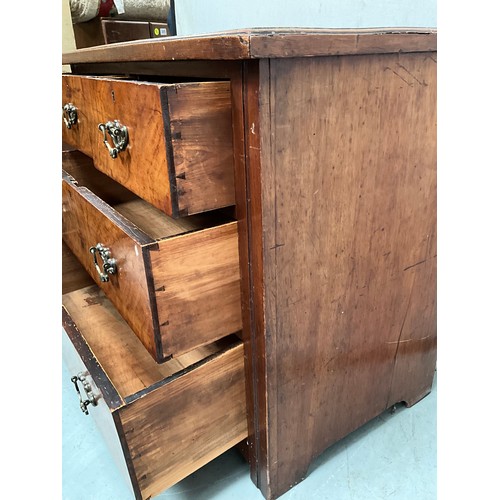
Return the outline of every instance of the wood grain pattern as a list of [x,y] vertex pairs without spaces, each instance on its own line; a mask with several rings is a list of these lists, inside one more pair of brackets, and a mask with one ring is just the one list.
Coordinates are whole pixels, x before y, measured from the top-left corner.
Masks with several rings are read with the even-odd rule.
[[422,52],[436,50],[437,36],[435,32],[421,33],[409,33],[405,34],[385,32],[377,33],[361,31],[355,35],[347,31],[334,34],[319,33],[315,34],[311,33],[264,35],[250,36],[251,58],[281,58],[341,55],[353,55],[387,53]]
[[[396,402],[413,404],[429,391],[435,364],[435,63],[436,31],[423,29],[321,30],[267,30],[225,33],[244,49],[238,56],[212,35],[180,40],[176,37],[154,44],[126,44],[67,56],[79,72],[85,73],[187,76],[230,79],[235,173],[244,330],[250,462],[252,477],[266,498],[274,498],[304,477],[311,459],[335,441]],[[156,477],[143,462],[142,486],[158,485]]]
[[164,96],[168,103],[170,134],[176,187],[178,210],[180,214],[188,215],[206,211],[218,207],[234,205],[234,175],[233,160],[231,103],[229,82],[203,82],[164,87]]
[[266,391],[261,392],[257,389],[259,376],[257,355],[265,350],[256,348],[255,342],[264,343],[264,336],[253,335],[255,322],[255,310],[253,302],[254,287],[259,287],[259,281],[254,281],[254,277],[261,275],[257,270],[254,274],[252,266],[254,262],[258,264],[259,259],[249,259],[249,254],[260,246],[250,244],[261,239],[258,233],[259,225],[250,223],[249,218],[255,213],[260,214],[260,197],[256,196],[252,198],[248,196],[247,183],[252,180],[246,167],[247,161],[252,156],[251,168],[255,174],[260,171],[259,152],[259,124],[258,115],[259,101],[262,97],[259,93],[259,61],[245,61],[231,76],[231,90],[233,121],[233,134],[235,177],[236,215],[238,222],[238,250],[240,262],[241,287],[242,335],[245,353],[245,387],[246,393],[248,438],[237,447],[249,463],[251,479],[259,486],[259,459],[267,448],[261,441],[265,442],[265,425],[259,426],[259,418],[265,418],[266,405],[262,405],[259,410],[259,397],[266,398]]
[[81,80],[72,78],[68,75],[62,75],[62,104],[61,109],[67,104],[73,104],[77,110],[77,124],[68,129],[64,122],[63,118],[61,118],[62,128],[62,141],[80,150],[84,153],[88,155],[92,154],[91,138],[93,134],[93,115],[91,106],[80,84]]
[[[436,326],[437,306],[436,231],[429,233],[428,246],[428,253],[424,261],[418,261],[406,267],[405,272],[413,275],[413,281],[411,295],[403,324],[401,330],[395,361],[390,393],[387,406],[403,401],[407,406],[411,406],[430,393],[435,369],[437,345]],[[430,222],[436,227],[435,213]]]
[[161,40],[126,42],[107,46],[82,49],[64,54],[62,60],[63,64],[102,62],[159,61],[200,60],[222,60],[279,57],[292,57],[389,52],[407,52],[436,50],[436,31],[428,28],[381,28],[349,29],[263,28],[231,31],[184,37],[176,36]]
[[159,493],[201,467],[246,437],[247,429],[245,407],[243,347],[239,344],[191,371],[163,385],[146,396],[131,403],[120,411],[120,418],[134,465],[143,499]]
[[243,124],[244,132],[243,157],[246,161],[239,164],[234,178],[238,180],[237,199],[237,209],[239,229],[240,259],[242,286],[243,335],[246,359],[247,418],[249,427],[248,448],[249,453],[251,478],[266,496],[267,482],[260,480],[266,473],[268,443],[267,438],[267,388],[265,384],[265,356],[261,355],[266,351],[266,339],[263,320],[263,302],[254,298],[261,297],[263,292],[262,269],[262,199],[260,190],[261,166],[261,149],[260,142],[272,140],[267,130],[261,131],[259,113],[259,109],[266,101],[268,93],[261,92],[260,77],[268,69],[268,61],[247,61],[243,67],[243,103],[241,107],[244,111]]
[[[98,285],[102,288],[139,337],[148,350],[153,356],[157,353],[152,318],[152,309],[147,285],[145,264],[143,254],[143,244],[155,242],[129,222],[85,187],[77,187],[63,178],[62,189],[63,214],[62,225],[62,233],[63,239]],[[99,242],[111,249],[112,257],[117,260],[117,274],[111,275],[109,282],[102,282],[95,268],[90,248]]]
[[201,345],[242,329],[241,328],[240,282],[237,232],[237,222],[231,222],[223,225],[168,239],[159,242],[158,251],[151,252],[151,261],[162,345],[164,355],[182,353],[192,348],[193,343]]
[[145,202],[142,199],[137,198],[127,202],[115,204],[113,208],[134,224],[139,227],[152,238],[156,240],[168,238],[189,232],[202,229],[206,226],[206,218],[194,216],[175,219],[167,216],[153,206]]
[[[175,39],[175,44],[164,46],[165,40],[146,40],[117,43],[113,45],[81,49],[63,54],[63,64],[69,64],[91,62],[122,62],[138,60],[150,61],[165,60],[171,61],[187,59],[192,60],[200,60],[204,59],[215,60],[240,59],[248,56],[248,41],[242,36],[227,35],[229,36],[169,37],[169,41]],[[113,51],[106,50],[111,47],[118,49]]]
[[[247,199],[262,200],[262,206],[251,205],[248,220],[252,226],[250,265],[252,275],[253,333],[260,336],[251,344],[254,381],[259,403],[248,410],[258,411],[257,483],[267,498],[276,498],[304,477],[312,459],[333,443],[386,409],[397,398],[413,402],[430,387],[435,363],[435,292],[433,283],[435,217],[436,111],[435,54],[408,54],[263,61],[260,67],[259,116],[260,145],[247,157]],[[248,126],[252,126],[255,114],[247,119]],[[407,375],[416,377],[408,383]],[[314,81],[304,75],[315,75]]]

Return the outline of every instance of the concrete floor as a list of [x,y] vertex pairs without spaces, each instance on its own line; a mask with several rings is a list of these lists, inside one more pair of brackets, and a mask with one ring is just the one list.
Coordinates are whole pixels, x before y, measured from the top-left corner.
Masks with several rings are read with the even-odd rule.
[[[393,415],[388,411],[331,447],[312,463],[308,477],[279,499],[286,500],[330,499],[335,500],[435,500],[437,496],[437,470],[436,433],[437,383],[435,379],[432,393],[411,408],[398,407]],[[91,417],[81,413],[69,372],[63,366],[62,421],[62,487],[64,500],[133,500],[133,496],[126,486],[105,447]],[[155,498],[159,500],[196,500],[217,499],[262,500],[262,496],[250,480],[248,465],[234,449],[229,451]]]

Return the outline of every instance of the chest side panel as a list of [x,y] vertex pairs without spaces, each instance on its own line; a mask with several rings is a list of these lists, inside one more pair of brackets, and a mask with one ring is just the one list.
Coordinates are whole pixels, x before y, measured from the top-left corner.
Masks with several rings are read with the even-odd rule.
[[311,459],[325,448],[386,409],[391,398],[394,368],[401,340],[423,338],[410,371],[418,380],[417,385],[404,380],[405,369],[400,365],[395,377],[398,397],[412,399],[417,386],[430,388],[435,360],[435,294],[432,263],[435,258],[436,174],[435,53],[415,53],[270,61],[267,99],[261,115],[260,131],[262,138],[262,211],[264,299],[269,400],[269,441],[281,444],[271,448],[268,460],[278,493],[290,488],[290,478],[303,478]]

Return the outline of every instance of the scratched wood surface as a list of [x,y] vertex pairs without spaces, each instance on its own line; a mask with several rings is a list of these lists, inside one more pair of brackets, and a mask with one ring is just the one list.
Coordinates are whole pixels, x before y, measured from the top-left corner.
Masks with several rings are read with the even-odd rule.
[[235,130],[235,176],[239,242],[240,266],[241,272],[243,337],[246,357],[245,369],[246,379],[248,435],[248,455],[250,463],[250,473],[253,481],[266,496],[266,481],[261,480],[266,474],[268,444],[267,439],[267,395],[265,365],[266,342],[273,340],[266,336],[263,318],[263,301],[258,299],[263,296],[262,249],[262,218],[261,175],[261,141],[270,141],[271,137],[266,129],[260,133],[259,112],[260,103],[265,101],[267,95],[259,93],[259,65],[267,69],[268,65],[257,61],[244,62],[241,78],[241,89],[233,89],[233,96],[238,97],[239,101],[234,107],[235,118],[232,122],[239,127]]
[[206,60],[231,60],[276,57],[280,58],[330,55],[335,54],[360,54],[423,51],[436,50],[436,31],[429,28],[368,28],[344,29],[292,28],[275,27],[277,28],[246,29],[191,36],[179,36],[158,40],[147,40],[121,43],[78,50],[63,55],[62,64],[105,62]]
[[[420,55],[434,58],[435,54],[425,54],[436,49],[436,31],[426,29],[404,30],[287,30],[287,33],[269,33],[269,30],[244,30],[243,33],[168,40],[168,44],[151,44],[151,42],[108,47],[65,55],[65,61],[82,73],[134,73],[231,78],[234,153],[233,156],[236,169],[238,229],[242,282],[242,310],[243,308],[251,475],[268,498],[301,479],[301,474],[292,474],[323,448],[317,442],[335,438],[337,430],[329,429],[327,421],[334,412],[326,403],[325,408],[317,408],[325,382],[330,382],[331,363],[326,373],[320,369],[318,388],[308,400],[307,391],[314,385],[309,378],[305,379],[306,402],[302,405],[302,388],[287,379],[291,387],[283,392],[283,403],[278,396],[282,391],[281,381],[276,374],[297,362],[301,368],[300,355],[309,361],[324,346],[320,343],[309,352],[305,341],[294,343],[296,338],[309,335],[310,317],[299,318],[299,329],[290,329],[288,338],[281,324],[284,297],[292,297],[292,291],[280,295],[284,281],[281,272],[290,273],[291,264],[272,255],[285,249],[275,235],[287,234],[290,239],[290,221],[286,219],[288,232],[283,232],[283,215],[291,204],[290,197],[283,201],[280,194],[289,183],[289,189],[296,192],[292,204],[298,203],[298,211],[311,209],[312,203],[299,198],[292,181],[304,169],[311,175],[296,184],[298,189],[309,192],[314,179],[324,168],[322,161],[333,154],[344,160],[344,171],[350,180],[351,171],[347,166],[352,152],[345,144],[346,137],[352,138],[354,130],[365,138],[359,145],[352,171],[357,173],[366,160],[382,183],[391,165],[395,168],[399,154],[391,154],[382,160],[392,141],[396,151],[408,147],[410,130],[417,130],[420,136],[424,125],[413,116],[400,140],[408,94],[401,93],[402,117],[391,105],[384,107],[391,99],[376,99],[389,91],[398,94],[396,84],[388,85],[387,72],[416,93],[417,78],[432,88],[425,91],[432,92],[435,75],[428,67],[422,71],[433,78],[423,80],[404,59],[400,68],[393,61],[377,55],[379,62],[392,61],[385,65],[384,79],[374,69],[363,76],[376,84],[371,86],[343,67],[338,88],[333,92],[335,107],[341,99],[341,87],[346,96],[352,93],[350,104],[385,109],[380,131],[376,115],[369,115],[368,124],[373,130],[373,147],[354,116],[355,105],[349,108],[344,129],[333,118],[337,111],[327,104],[333,86],[327,65],[340,58],[321,57],[315,64],[301,59],[289,59],[290,66],[283,65],[283,61],[248,61],[251,58],[315,56],[314,55],[422,52]],[[380,339],[394,347],[394,368],[387,388],[387,405],[399,399],[412,404],[425,394],[435,358],[435,303],[426,291],[428,286],[433,295],[434,259],[416,260],[404,266],[406,277],[394,280],[404,294],[412,288],[404,307],[404,328],[401,328],[401,342],[391,336]],[[296,232],[291,241],[303,250],[298,262],[297,284],[301,279],[306,283],[305,290],[317,291],[307,280],[318,278],[317,273],[308,277],[304,269],[315,259],[305,255],[307,244],[298,241],[312,239],[303,219],[297,218]],[[331,220],[343,223],[339,225],[341,239],[352,239],[352,248],[362,250],[363,238],[353,238],[356,229],[349,228],[338,212],[326,217],[326,240],[332,240]],[[290,424],[293,418],[302,422],[306,415],[304,407],[312,401],[306,438],[314,441],[302,454],[290,444],[297,437],[293,435],[301,425]],[[338,195],[340,206],[347,203],[346,196],[332,188],[349,189],[353,187],[335,180],[335,185],[320,186],[319,194],[323,203]],[[297,411],[286,414],[283,427],[278,434],[278,407],[283,412],[290,409],[289,401],[296,390]],[[317,323],[330,332],[334,329],[325,325],[326,297],[317,303],[312,297],[311,307],[320,307]],[[297,455],[296,465],[281,467],[278,460],[292,450]],[[362,354],[347,364],[346,369],[365,362]],[[337,402],[345,402],[347,396],[338,394],[340,385],[332,390]],[[319,258],[329,252],[321,244],[316,252]],[[308,71],[318,71],[318,78],[305,80]],[[287,352],[279,352],[277,344],[284,338]],[[283,176],[283,183],[273,191],[274,179]],[[304,96],[309,85],[318,99]],[[434,216],[423,203],[431,227]],[[347,326],[334,331],[348,337]],[[392,181],[385,187],[391,195],[391,186],[402,179]],[[304,133],[303,123],[317,135]],[[436,241],[431,233],[429,247],[432,250]],[[291,93],[290,108],[283,94]],[[353,255],[357,262],[364,254],[360,251]],[[361,89],[355,93],[348,80]],[[351,214],[347,219],[354,223],[358,219]],[[409,247],[417,236],[408,236]],[[321,335],[312,335],[313,346]],[[419,103],[424,109],[432,99]],[[343,364],[334,365],[337,375]],[[237,59],[245,60],[238,70]],[[430,112],[421,111],[426,121]],[[436,143],[430,141],[430,155]],[[424,185],[428,176],[418,180]],[[316,216],[323,205],[316,206]],[[324,125],[328,133],[320,133]],[[394,121],[394,130],[387,123]],[[291,112],[295,106],[298,117]]]
[[266,498],[275,498],[305,477],[311,460],[333,443],[400,400],[413,403],[430,391],[436,355],[435,278],[436,170],[436,53],[407,54],[264,61],[260,65],[259,115],[248,118],[248,126],[259,125],[261,155],[247,164],[249,199],[262,199],[262,206],[250,205],[248,219],[252,225],[250,264],[253,275],[254,331],[265,333],[265,349],[257,340],[252,347],[258,350],[252,358],[257,404],[248,411],[258,410],[258,483]]

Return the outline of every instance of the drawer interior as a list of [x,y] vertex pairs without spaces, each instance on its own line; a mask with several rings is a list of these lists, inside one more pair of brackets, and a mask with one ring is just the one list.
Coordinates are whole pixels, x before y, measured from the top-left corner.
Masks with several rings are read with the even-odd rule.
[[224,224],[234,220],[234,208],[230,207],[216,210],[206,213],[188,216],[174,219],[134,194],[106,175],[95,169],[91,159],[80,153],[75,157],[74,152],[70,160],[63,162],[63,169],[76,180],[78,187],[86,187],[154,240],[161,240]]
[[124,399],[148,388],[156,383],[180,373],[202,360],[227,348],[239,341],[235,336],[230,336],[208,345],[200,347],[178,357],[161,364],[157,364],[99,287],[93,285],[64,294],[62,298],[63,304],[97,359],[120,395]]

